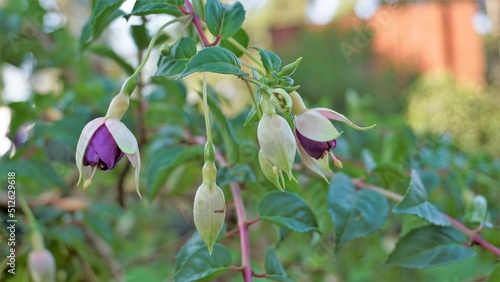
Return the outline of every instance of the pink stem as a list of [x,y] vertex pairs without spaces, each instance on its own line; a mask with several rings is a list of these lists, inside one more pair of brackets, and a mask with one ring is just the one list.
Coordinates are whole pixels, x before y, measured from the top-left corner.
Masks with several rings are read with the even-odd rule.
[[198,13],[197,15],[192,5],[189,0],[185,0],[185,4],[189,13],[193,15],[193,23],[198,34],[205,48],[206,47],[210,46],[210,43],[206,37],[205,33],[203,32],[203,28],[201,27],[201,23],[199,17]]
[[[241,195],[241,189],[240,185],[236,182],[231,182],[230,186],[233,196],[234,203],[236,208],[238,226],[240,237],[240,241],[242,257],[242,265],[241,265],[244,281],[247,282],[252,281],[252,274],[250,254],[250,247],[248,233],[248,227],[245,212],[244,206]],[[215,152],[215,156],[220,165],[228,167],[229,164],[221,153],[217,149]]]
[[471,230],[457,220],[445,214],[443,214],[454,227],[455,227],[471,238],[471,240],[498,257],[500,257],[500,249],[490,243],[484,239],[478,234],[472,230]]

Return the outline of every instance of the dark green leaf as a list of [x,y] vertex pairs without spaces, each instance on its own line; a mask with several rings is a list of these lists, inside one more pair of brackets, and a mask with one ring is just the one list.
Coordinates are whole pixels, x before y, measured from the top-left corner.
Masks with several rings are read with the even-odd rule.
[[335,227],[336,247],[337,249],[352,239],[365,236],[379,229],[384,222],[388,213],[388,204],[386,198],[375,191],[367,190],[355,190],[350,178],[346,175],[342,173],[337,173],[330,181],[329,187],[328,202],[329,212],[332,218]]
[[226,185],[230,182],[234,182],[247,183],[255,181],[255,176],[250,166],[248,165],[243,165],[239,164],[232,167],[224,167],[220,168],[217,172],[217,184],[220,186]]
[[167,14],[175,16],[183,15],[176,6],[181,6],[176,3],[181,1],[175,0],[137,0],[135,3],[130,15],[137,15],[162,14]]
[[230,5],[223,4],[218,0],[207,0],[205,8],[205,14],[207,26],[212,35],[226,39],[232,37],[241,27],[244,21],[245,17],[245,11],[241,3],[237,1]]
[[280,69],[281,65],[281,60],[279,56],[274,53],[270,51],[265,50],[258,47],[251,47],[259,51],[260,57],[267,74],[268,75],[270,75],[273,71],[277,72]]
[[317,231],[318,227],[315,216],[311,209],[305,201],[296,194],[290,192],[272,191],[262,198],[259,204],[259,215],[262,220],[265,220],[277,225],[284,227],[300,232]]
[[465,235],[458,230],[451,227],[427,226],[418,229],[414,229],[399,240],[395,248],[387,260],[386,265],[398,265],[411,268],[424,268],[444,265],[466,259],[476,254],[473,250],[463,245],[466,241]]
[[227,49],[220,47],[208,47],[201,50],[195,55],[193,57],[179,77],[180,78],[184,77],[195,72],[210,72],[224,74],[230,74],[240,76],[244,76],[248,75],[240,69],[240,63],[238,59],[232,52]]
[[85,25],[83,29],[82,34],[80,38],[80,46],[82,49],[86,47],[93,41],[98,38],[107,25],[108,25],[115,19],[125,14],[123,11],[119,10],[119,8],[125,0],[102,0],[94,2],[93,10],[91,16]]
[[149,36],[147,29],[144,23],[140,25],[133,25],[131,26],[131,30],[132,38],[133,38],[136,45],[139,49],[145,49],[148,47],[150,39]]
[[195,147],[181,147],[165,149],[157,153],[150,161],[146,170],[147,190],[148,198],[151,202],[156,197],[161,187],[165,182],[169,174],[180,165],[188,161],[203,157],[203,149],[200,145]]
[[449,225],[448,221],[440,211],[432,204],[427,201],[427,193],[425,187],[424,187],[417,171],[412,169],[411,175],[411,179],[409,187],[402,201],[393,208],[393,212],[403,214],[411,214],[416,215],[436,225],[445,226]]
[[102,45],[95,45],[91,47],[90,46],[89,50],[94,53],[103,56],[107,57],[111,59],[121,67],[126,73],[130,75],[134,72],[134,68],[122,58],[111,49],[109,47]]
[[287,277],[287,275],[283,267],[277,257],[273,249],[269,248],[266,250],[265,259],[265,264],[266,274],[267,274],[266,278],[278,281],[283,281],[285,282],[290,281]]
[[194,281],[202,279],[207,279],[214,278],[229,270],[232,261],[230,253],[225,246],[218,244],[214,244],[212,256],[209,254],[207,248],[197,233],[195,233],[181,249],[176,257],[175,268],[175,281]]
[[193,39],[187,37],[183,37],[173,48],[171,54],[168,56],[161,56],[158,63],[158,68],[153,77],[157,77],[177,75],[183,71],[187,64],[190,60],[196,53],[196,44]]
[[[235,40],[241,45],[246,48],[248,47],[249,42],[249,38],[247,34],[243,28],[241,28],[231,37]],[[220,47],[222,47],[228,49],[232,52],[238,57],[242,57],[243,53],[240,49],[237,48],[231,43],[226,39],[222,39],[220,42]]]

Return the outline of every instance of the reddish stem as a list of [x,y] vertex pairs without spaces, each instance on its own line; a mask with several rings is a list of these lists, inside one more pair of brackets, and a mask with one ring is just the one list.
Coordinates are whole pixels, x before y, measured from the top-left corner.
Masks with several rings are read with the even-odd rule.
[[210,43],[207,38],[204,32],[203,33],[203,28],[201,27],[201,23],[199,17],[199,15],[195,12],[194,8],[190,2],[191,1],[187,0],[185,3],[187,10],[188,13],[193,15],[193,23],[198,34],[205,48],[206,47],[210,46]]
[[476,243],[485,249],[492,253],[498,257],[500,257],[500,249],[490,243],[481,237],[478,233],[471,230],[457,220],[445,214],[443,214],[454,227],[455,227],[471,238],[472,242]]
[[217,36],[214,41],[214,42],[209,45],[212,46],[216,46],[219,42],[221,39],[221,37],[219,36]]
[[267,273],[257,274],[253,272],[252,271],[252,275],[255,277],[261,278],[265,278],[267,277]]

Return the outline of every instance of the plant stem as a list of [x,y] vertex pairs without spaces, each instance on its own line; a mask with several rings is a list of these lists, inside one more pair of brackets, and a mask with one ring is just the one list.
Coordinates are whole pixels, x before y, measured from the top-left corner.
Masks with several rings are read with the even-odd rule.
[[203,75],[203,89],[202,89],[204,108],[204,114],[206,130],[207,140],[207,144],[212,144],[212,139],[210,123],[209,114],[209,109],[208,100],[207,95],[208,97],[207,88],[207,83],[206,72],[204,72]]
[[262,114],[259,106],[256,99],[254,94],[252,90],[248,81],[246,80],[244,80],[245,83],[248,89],[250,95],[252,99],[252,101],[256,110],[256,112],[259,118],[259,121],[262,117]]
[[[151,40],[143,60],[132,75],[133,76],[138,76],[148,60],[156,41],[160,35],[163,30],[170,25],[184,20],[192,18],[192,15],[189,15],[185,16],[179,17],[168,22],[161,26],[155,34]],[[188,2],[190,1],[185,1]]]
[[[456,228],[462,232],[471,239],[473,243],[475,243],[479,245],[486,250],[490,252],[496,256],[500,258],[500,249],[487,241],[483,238],[476,232],[470,229],[463,224],[459,221],[444,213],[442,213],[444,217],[446,217],[450,223],[452,225]],[[378,192],[386,197],[391,200],[398,201],[398,202],[402,200],[403,196],[393,192],[377,186],[369,184],[365,182],[361,179],[353,179],[353,183],[356,187],[364,189],[369,189]]]
[[232,44],[239,50],[245,54],[253,61],[257,64],[257,65],[262,67],[262,63],[258,58],[248,51],[248,49],[243,46],[233,38],[228,38],[227,40]]
[[243,203],[241,196],[241,190],[239,184],[235,182],[231,182],[230,187],[232,192],[237,214],[238,224],[240,237],[240,241],[242,257],[243,277],[245,282],[252,281],[252,274],[250,252],[250,247],[248,233],[248,227],[246,223],[246,218],[245,211]]
[[[244,280],[246,282],[252,281],[251,255],[250,248],[249,238],[248,233],[248,224],[246,218],[245,210],[241,194],[241,189],[240,185],[236,182],[230,182],[230,188],[232,192],[237,215],[238,226],[240,237],[241,253],[242,257],[241,259],[242,263],[241,267]],[[219,151],[215,151],[215,156],[220,165],[223,166],[229,167],[230,165],[225,158]]]
[[185,4],[187,8],[187,12],[193,17],[193,23],[198,34],[202,42],[204,47],[206,47],[210,46],[210,43],[207,38],[201,26],[201,22],[200,21],[199,16],[195,11],[192,5],[189,0],[185,0]]

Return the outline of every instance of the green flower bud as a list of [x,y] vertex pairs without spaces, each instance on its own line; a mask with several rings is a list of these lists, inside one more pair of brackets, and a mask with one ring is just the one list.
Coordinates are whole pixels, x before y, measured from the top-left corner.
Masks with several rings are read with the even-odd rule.
[[28,268],[31,278],[36,282],[50,282],[55,281],[56,271],[56,267],[55,260],[53,256],[49,251],[44,248],[40,249],[31,251],[28,256]]
[[207,246],[211,255],[216,240],[222,228],[224,222],[226,206],[223,191],[213,182],[208,183],[203,183],[197,190],[194,200],[193,215],[196,228],[200,236]]
[[278,85],[285,86],[293,86],[294,82],[294,81],[291,77],[287,76],[284,76],[280,78],[278,82],[280,84]]
[[488,212],[487,209],[487,205],[488,207],[487,201],[485,197],[481,195],[477,195],[473,200],[468,209],[464,218],[464,221],[468,223],[476,223],[480,225],[482,225],[485,223]]
[[284,180],[282,171],[277,167],[272,164],[266,157],[262,151],[261,149],[258,154],[260,166],[263,172],[265,177],[278,188],[282,191],[284,191]]
[[162,56],[168,56],[170,55],[172,50],[172,46],[167,44],[162,44],[160,48],[160,52]]
[[295,71],[300,63],[302,59],[302,56],[295,61],[294,62],[287,65],[282,68],[281,71],[277,72],[279,77],[288,76],[292,75]]

